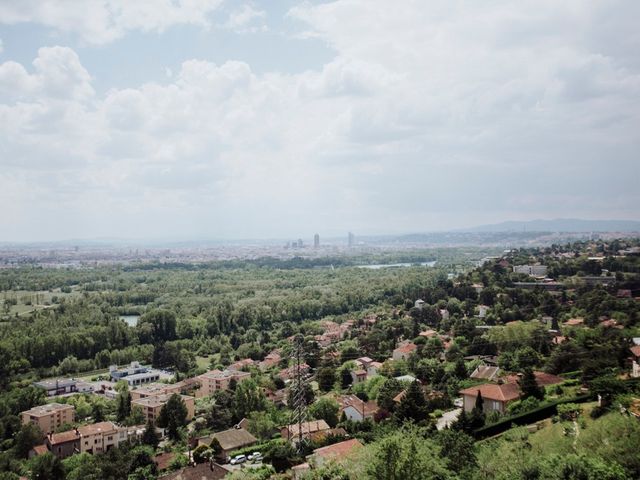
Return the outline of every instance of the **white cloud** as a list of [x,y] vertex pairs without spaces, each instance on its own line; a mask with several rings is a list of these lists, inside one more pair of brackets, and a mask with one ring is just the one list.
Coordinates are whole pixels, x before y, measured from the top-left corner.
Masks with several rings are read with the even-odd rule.
[[[640,40],[624,9],[580,2],[531,2],[482,4],[475,2],[408,2],[401,8],[390,8],[388,2],[346,0],[313,6],[308,3],[289,12],[311,36],[322,39],[335,50],[335,56],[322,67],[296,74],[258,73],[246,62],[189,59],[160,81],[95,94],[90,75],[70,48],[41,48],[32,69],[11,60],[0,65],[0,192],[26,214],[34,205],[57,206],[66,216],[82,219],[99,217],[95,235],[107,234],[100,227],[145,228],[149,236],[184,228],[186,236],[198,230],[212,236],[270,236],[329,228],[360,231],[399,231],[447,228],[503,219],[552,216],[636,217],[640,112],[640,65],[634,59]],[[35,193],[30,200],[18,194],[18,185]]]
[[256,9],[248,4],[244,4],[242,7],[230,13],[229,17],[223,26],[228,29],[240,33],[254,33],[260,31],[267,31],[268,29],[265,23],[266,15],[265,11]]
[[173,25],[188,24],[203,26],[210,26],[209,16],[221,5],[222,0],[86,0],[79,1],[71,0],[21,0],[17,2],[9,1],[0,3],[0,23],[11,24],[30,22],[44,25],[62,32],[76,34],[86,42],[92,44],[106,44],[122,37],[129,31],[162,32]]

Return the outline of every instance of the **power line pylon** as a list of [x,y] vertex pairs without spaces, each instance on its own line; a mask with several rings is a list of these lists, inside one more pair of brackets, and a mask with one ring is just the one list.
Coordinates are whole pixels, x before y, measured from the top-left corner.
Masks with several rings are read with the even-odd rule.
[[304,356],[304,337],[299,333],[294,340],[294,347],[292,353],[292,357],[294,362],[293,397],[293,419],[295,424],[297,424],[297,445],[296,447],[298,455],[302,453],[304,440],[303,431],[303,425],[306,421],[307,417],[307,404],[305,396],[306,374],[303,370]]

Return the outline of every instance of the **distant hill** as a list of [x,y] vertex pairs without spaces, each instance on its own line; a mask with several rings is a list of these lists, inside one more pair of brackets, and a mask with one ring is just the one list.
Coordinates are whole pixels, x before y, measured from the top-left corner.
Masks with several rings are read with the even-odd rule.
[[531,232],[640,232],[640,221],[622,220],[595,220],[573,219],[561,219],[541,220],[523,221],[508,221],[495,224],[479,226],[464,230],[472,232],[520,232],[524,231]]

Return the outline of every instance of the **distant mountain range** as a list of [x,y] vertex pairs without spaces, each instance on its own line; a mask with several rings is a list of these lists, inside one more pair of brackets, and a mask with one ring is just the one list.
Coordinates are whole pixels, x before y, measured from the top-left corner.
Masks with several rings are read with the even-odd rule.
[[484,225],[462,230],[472,232],[520,232],[524,231],[531,232],[640,232],[640,221],[622,220],[595,220],[573,219],[559,219],[523,221],[507,221],[495,224]]

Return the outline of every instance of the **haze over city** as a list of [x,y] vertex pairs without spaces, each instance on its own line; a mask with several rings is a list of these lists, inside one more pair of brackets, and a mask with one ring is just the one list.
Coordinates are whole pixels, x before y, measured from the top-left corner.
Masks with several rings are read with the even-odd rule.
[[107,237],[138,238],[308,238],[318,230],[325,236],[439,231],[504,221],[544,218],[639,219],[640,74],[637,2],[526,1],[522,2],[404,2],[396,8],[376,1],[286,2],[129,2],[92,1],[70,2],[42,1],[0,2],[0,200],[3,205],[2,240],[25,241]]

